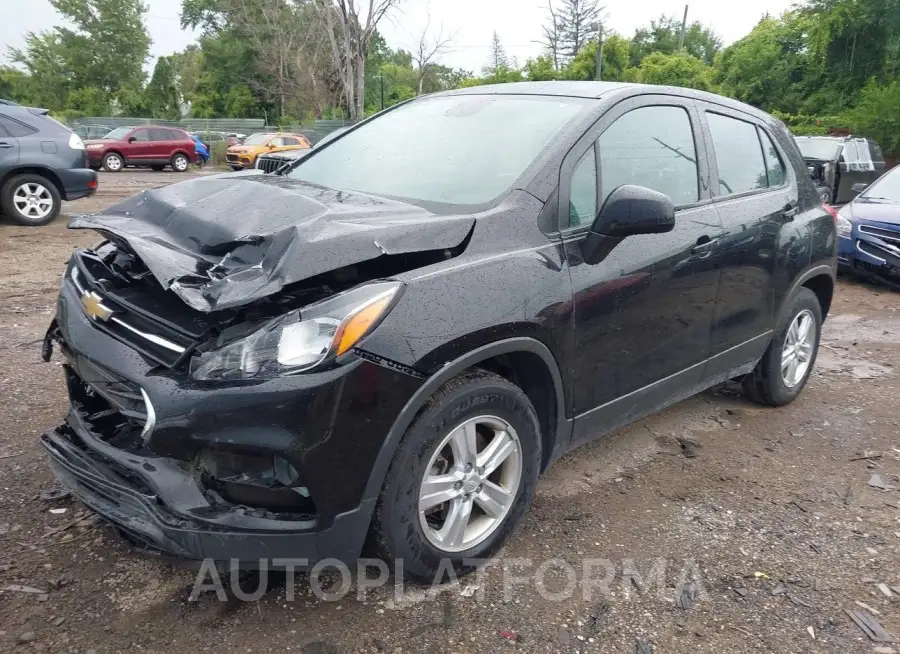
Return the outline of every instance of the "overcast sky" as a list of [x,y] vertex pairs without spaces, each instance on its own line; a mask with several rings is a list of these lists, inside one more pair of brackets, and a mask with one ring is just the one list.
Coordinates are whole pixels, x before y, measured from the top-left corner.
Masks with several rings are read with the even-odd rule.
[[[514,56],[520,65],[529,57],[539,54],[541,49],[535,42],[541,38],[540,27],[546,15],[546,0],[401,0],[399,7],[379,26],[390,47],[410,49],[421,33],[430,13],[432,32],[443,26],[444,32],[454,34],[452,49],[443,56],[440,63],[477,72],[486,62],[492,32],[497,31],[509,55]],[[721,0],[693,0],[690,4],[689,21],[698,20],[713,27],[727,44],[746,35],[764,13],[779,14],[790,7],[794,0],[752,0],[740,2]],[[684,0],[600,0],[605,7],[606,27],[630,38],[636,28],[663,14],[682,16]],[[196,39],[196,34],[181,30],[179,22],[181,0],[145,0],[149,6],[147,22],[152,41],[151,52],[153,58],[178,51]],[[27,31],[41,31],[59,23],[59,18],[47,0],[29,0],[17,3],[15,12],[5,12],[0,25],[0,45],[22,46]],[[5,59],[5,48],[0,47],[0,58]]]

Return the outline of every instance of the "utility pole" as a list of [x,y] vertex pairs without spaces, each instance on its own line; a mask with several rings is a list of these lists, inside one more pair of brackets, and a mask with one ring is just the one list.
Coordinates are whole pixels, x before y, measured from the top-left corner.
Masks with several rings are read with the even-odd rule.
[[601,21],[598,30],[598,45],[596,59],[596,73],[595,77],[597,81],[602,80],[602,67],[603,47],[604,43],[603,36],[603,25]]
[[383,74],[379,74],[380,84],[380,106],[381,110],[384,110],[384,79]]
[[687,18],[688,16],[688,5],[686,4],[685,6],[683,19],[681,27],[678,49],[679,52],[683,49],[685,36]]

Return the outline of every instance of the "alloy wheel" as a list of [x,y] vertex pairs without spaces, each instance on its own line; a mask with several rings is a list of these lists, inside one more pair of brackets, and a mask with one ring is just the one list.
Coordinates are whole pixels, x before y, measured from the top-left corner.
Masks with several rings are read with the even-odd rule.
[[794,317],[786,335],[781,358],[782,379],[786,387],[793,388],[803,380],[810,366],[815,345],[816,337],[815,318],[810,310],[805,309]]
[[117,171],[121,169],[122,165],[122,160],[116,155],[107,157],[106,162],[106,168],[111,171]]
[[459,552],[470,549],[484,541],[500,527],[515,502],[522,476],[522,454],[520,441],[516,432],[508,422],[495,416],[480,416],[468,420],[455,428],[445,437],[432,456],[420,485],[418,509],[421,527],[427,540],[436,548],[445,552]]
[[13,203],[17,211],[25,218],[39,220],[43,219],[53,210],[53,199],[49,190],[41,184],[33,182],[28,182],[19,186],[15,191],[13,195]]
[[185,171],[188,167],[189,163],[185,157],[181,156],[176,156],[173,163],[173,167],[178,171],[181,172]]

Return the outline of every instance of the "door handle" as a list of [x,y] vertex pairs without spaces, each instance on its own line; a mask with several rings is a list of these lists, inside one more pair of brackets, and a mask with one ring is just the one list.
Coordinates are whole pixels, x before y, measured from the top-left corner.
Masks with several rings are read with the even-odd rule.
[[794,217],[798,214],[799,210],[799,206],[793,202],[786,204],[782,213],[783,219],[787,222],[793,221]]
[[709,256],[712,252],[714,246],[719,240],[719,238],[711,238],[707,235],[703,235],[697,239],[696,245],[690,249],[691,254],[700,256],[702,258]]
[[12,144],[4,142],[0,142],[0,149],[7,149],[15,147],[14,144]]

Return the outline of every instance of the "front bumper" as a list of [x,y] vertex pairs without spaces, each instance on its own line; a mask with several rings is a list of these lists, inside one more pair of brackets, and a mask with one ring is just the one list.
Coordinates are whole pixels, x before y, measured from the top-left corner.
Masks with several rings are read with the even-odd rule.
[[871,222],[855,222],[849,238],[839,238],[838,261],[840,267],[860,273],[900,279],[900,225]]
[[[190,559],[239,560],[251,567],[261,559],[288,558],[314,561],[332,557],[350,563],[359,556],[377,496],[366,496],[365,486],[392,422],[422,381],[360,359],[329,371],[249,383],[202,383],[191,380],[184,371],[159,366],[110,334],[96,327],[83,310],[76,287],[66,279],[45,347],[55,341],[65,357],[71,408],[65,423],[41,437],[54,473],[78,498],[118,528],[131,541],[149,551]],[[224,498],[202,467],[203,454],[211,451],[280,457],[291,464],[307,490],[311,505],[307,512],[243,504]],[[131,420],[146,427],[122,438],[109,425]]]
[[62,189],[60,189],[63,199],[70,201],[89,196],[96,192],[98,185],[98,177],[96,172],[89,168],[74,168],[70,169],[59,169],[55,171],[61,182]]

